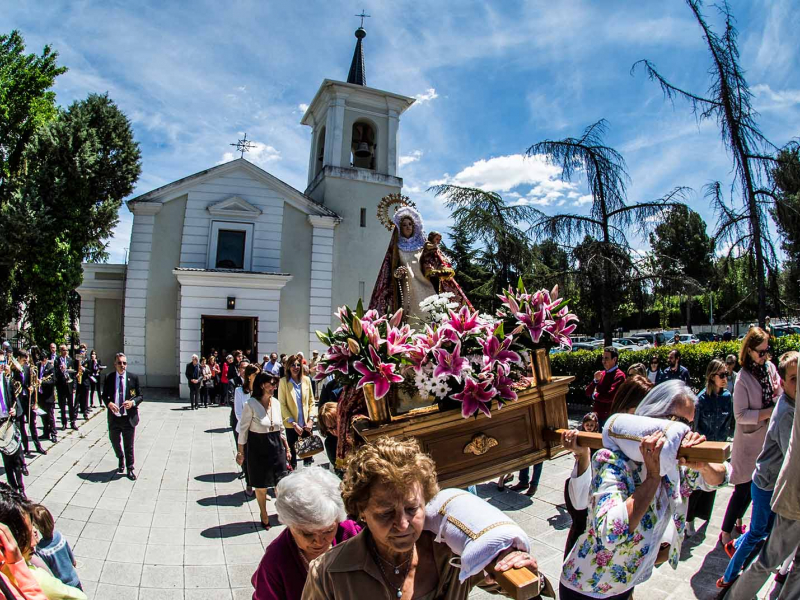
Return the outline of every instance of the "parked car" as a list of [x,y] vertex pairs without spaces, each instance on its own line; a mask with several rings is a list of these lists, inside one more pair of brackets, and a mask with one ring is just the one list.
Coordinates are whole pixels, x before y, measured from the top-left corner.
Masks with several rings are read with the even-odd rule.
[[702,332],[695,335],[702,342],[715,342],[720,341],[721,337],[717,334],[713,332]]
[[574,343],[572,346],[572,351],[574,352],[582,350],[590,351],[594,351],[599,348],[595,344],[584,342]]
[[679,344],[696,344],[700,342],[697,336],[693,334],[679,334]]

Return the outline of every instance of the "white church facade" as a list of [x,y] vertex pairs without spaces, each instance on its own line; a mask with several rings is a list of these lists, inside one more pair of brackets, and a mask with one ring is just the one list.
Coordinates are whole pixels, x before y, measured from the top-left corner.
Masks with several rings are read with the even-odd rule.
[[116,351],[125,351],[130,371],[137,373],[145,386],[180,388],[180,396],[189,397],[183,370],[193,354],[206,355],[212,350],[247,350],[257,358],[274,351],[290,353],[322,348],[314,332],[331,326],[336,306],[368,301],[389,237],[375,215],[382,197],[402,191],[402,180],[398,176],[398,134],[400,117],[415,99],[366,87],[362,42],[365,32],[361,27],[347,83],[325,79],[300,122],[312,128],[307,189],[303,193],[242,158],[187,176],[126,202],[134,217],[127,265],[84,264],[84,281],[77,291],[81,295],[80,339],[108,364]]

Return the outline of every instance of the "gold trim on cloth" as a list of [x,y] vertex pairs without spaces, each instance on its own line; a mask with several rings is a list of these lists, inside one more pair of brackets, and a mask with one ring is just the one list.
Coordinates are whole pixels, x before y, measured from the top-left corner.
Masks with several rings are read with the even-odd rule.
[[448,522],[452,524],[474,541],[486,533],[498,527],[505,525],[517,525],[512,521],[502,521],[493,524],[476,533],[461,521],[450,515],[446,515],[446,508],[450,502],[456,498],[466,495],[469,495],[469,492],[463,492],[454,495],[445,501],[438,511],[441,516],[446,516]]

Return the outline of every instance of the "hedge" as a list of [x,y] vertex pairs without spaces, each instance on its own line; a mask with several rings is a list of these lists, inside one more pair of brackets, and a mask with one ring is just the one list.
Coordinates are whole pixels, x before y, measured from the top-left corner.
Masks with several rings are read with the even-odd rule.
[[[553,375],[570,375],[576,378],[570,385],[569,404],[588,404],[584,391],[589,382],[592,381],[595,371],[601,370],[602,349],[594,351],[582,351],[558,353],[550,356]],[[691,387],[697,392],[705,386],[705,373],[708,363],[715,358],[725,358],[729,353],[738,356],[741,341],[729,342],[706,342],[695,344],[687,344],[679,346],[681,354],[681,364],[689,370]],[[619,367],[626,371],[631,364],[641,363],[647,366],[652,355],[656,354],[660,358],[662,367],[667,366],[667,356],[674,346],[663,346],[644,350],[624,350],[619,353]],[[779,356],[788,350],[800,350],[800,335],[790,335],[773,340],[772,344],[773,352],[772,359],[776,366]]]

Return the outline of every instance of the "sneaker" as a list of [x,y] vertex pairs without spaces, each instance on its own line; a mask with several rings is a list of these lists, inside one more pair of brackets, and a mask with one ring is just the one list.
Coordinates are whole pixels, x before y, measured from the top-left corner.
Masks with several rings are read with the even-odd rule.
[[696,533],[696,529],[694,523],[690,522],[689,521],[686,525],[684,534],[688,538],[693,537]]

